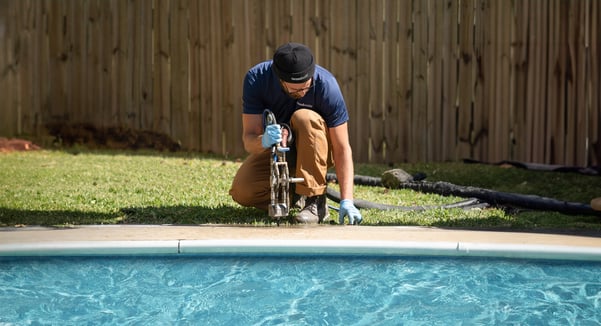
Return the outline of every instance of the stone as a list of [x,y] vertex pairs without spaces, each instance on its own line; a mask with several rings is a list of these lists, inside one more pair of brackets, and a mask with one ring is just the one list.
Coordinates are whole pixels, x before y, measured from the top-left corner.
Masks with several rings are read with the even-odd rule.
[[393,189],[398,188],[401,183],[410,182],[414,180],[413,176],[401,169],[390,169],[392,170],[385,171],[382,175],[381,179],[384,187]]
[[592,209],[596,210],[597,211],[601,211],[601,197],[597,197],[597,198],[592,199],[590,204]]

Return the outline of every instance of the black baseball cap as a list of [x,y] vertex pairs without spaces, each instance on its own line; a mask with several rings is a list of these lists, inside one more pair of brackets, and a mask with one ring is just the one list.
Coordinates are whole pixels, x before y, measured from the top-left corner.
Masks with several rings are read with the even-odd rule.
[[297,43],[286,43],[278,48],[275,52],[273,58],[273,63],[272,67],[277,76],[282,80],[289,83],[303,83],[312,78],[315,70],[315,64],[313,55],[310,49],[305,45]]

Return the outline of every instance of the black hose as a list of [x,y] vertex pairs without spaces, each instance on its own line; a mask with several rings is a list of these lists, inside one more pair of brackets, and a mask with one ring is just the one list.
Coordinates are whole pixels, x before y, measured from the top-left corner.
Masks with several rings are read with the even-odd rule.
[[[548,211],[554,211],[569,215],[586,215],[601,216],[601,211],[596,211],[588,204],[563,201],[551,198],[537,196],[495,191],[487,189],[468,186],[460,186],[445,182],[410,181],[408,182],[399,182],[397,187],[403,189],[409,189],[426,193],[431,193],[446,196],[457,196],[471,199],[453,204],[437,206],[399,206],[379,204],[357,199],[354,200],[356,206],[362,208],[373,208],[385,210],[396,209],[407,211],[421,211],[434,208],[453,208],[460,207],[466,209],[477,207],[484,207],[488,205],[499,206],[509,206],[528,209]],[[383,186],[381,178],[368,176],[354,175],[354,183],[359,185],[378,186]],[[329,198],[335,201],[339,201],[339,194],[332,190],[328,189],[327,194]],[[331,181],[337,181],[336,175],[329,172],[326,176],[326,180]]]
[[[372,186],[377,187],[382,187],[383,185],[380,177],[375,177],[359,175],[355,175],[354,178],[354,183],[360,185]],[[326,176],[326,181],[331,182],[336,182],[337,178],[336,174],[332,173],[327,173]]]
[[445,182],[407,182],[399,184],[399,188],[410,189],[426,193],[432,193],[445,196],[474,197],[493,205],[501,205],[518,207],[536,210],[554,211],[569,215],[588,215],[601,216],[601,211],[596,211],[588,204],[563,201],[551,198],[532,195],[528,195],[495,191],[481,188],[466,186],[460,186]]

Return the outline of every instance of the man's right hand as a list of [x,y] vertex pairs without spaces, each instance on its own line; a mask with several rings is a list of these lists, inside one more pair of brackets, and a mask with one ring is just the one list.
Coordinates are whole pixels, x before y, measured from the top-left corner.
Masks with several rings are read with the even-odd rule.
[[282,135],[281,126],[278,124],[272,124],[266,126],[264,133],[262,137],[262,147],[264,148],[268,148],[282,141]]

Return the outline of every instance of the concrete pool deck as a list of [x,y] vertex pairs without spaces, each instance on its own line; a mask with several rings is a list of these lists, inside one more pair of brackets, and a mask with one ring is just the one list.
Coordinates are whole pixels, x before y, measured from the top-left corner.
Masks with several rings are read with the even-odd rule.
[[456,230],[419,227],[355,226],[335,226],[331,225],[266,227],[209,225],[190,226],[160,225],[109,225],[105,226],[78,226],[67,228],[26,227],[20,228],[0,228],[0,256],[17,256],[111,254],[202,254],[273,253],[298,253],[339,254],[347,253],[362,254],[394,255],[494,256],[499,257],[587,260],[601,261],[601,237],[593,236],[540,233]]

